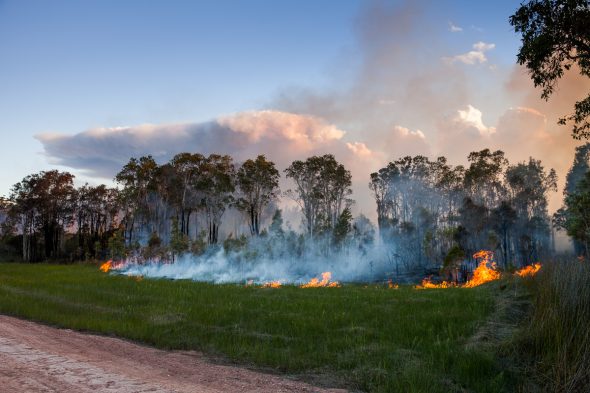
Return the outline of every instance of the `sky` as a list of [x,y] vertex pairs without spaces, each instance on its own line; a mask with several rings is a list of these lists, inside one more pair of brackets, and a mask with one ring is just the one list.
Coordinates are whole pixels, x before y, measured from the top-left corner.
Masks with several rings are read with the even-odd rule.
[[[238,161],[264,154],[284,170],[294,159],[304,159],[314,154],[332,153],[352,171],[355,210],[372,216],[375,208],[367,186],[369,173],[404,155],[447,156],[452,164],[465,164],[469,152],[487,147],[504,150],[512,164],[534,157],[558,172],[561,187],[576,145],[568,128],[555,125],[558,117],[570,112],[574,102],[590,90],[590,82],[571,71],[560,83],[558,92],[545,103],[524,70],[515,63],[520,40],[507,21],[521,1],[315,1],[311,0],[187,1],[56,1],[0,0],[0,133],[2,140],[0,195],[9,195],[11,186],[30,173],[56,168],[74,173],[79,183],[108,183],[130,157],[152,154],[161,164],[182,151],[231,154]],[[550,210],[555,210],[561,203],[561,190],[551,198]]]

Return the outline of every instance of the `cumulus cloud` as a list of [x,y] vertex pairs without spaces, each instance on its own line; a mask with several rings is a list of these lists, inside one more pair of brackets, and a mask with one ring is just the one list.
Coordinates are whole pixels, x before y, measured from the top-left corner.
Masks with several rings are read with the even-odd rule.
[[463,30],[463,28],[458,26],[454,24],[452,24],[454,23],[450,21],[448,22],[449,26],[449,31],[454,33],[457,32],[462,32]]
[[458,110],[456,115],[453,120],[459,127],[467,130],[471,129],[475,129],[480,135],[485,136],[489,136],[495,132],[495,128],[484,125],[481,110],[476,108],[471,105],[467,105],[466,109]]
[[283,164],[290,160],[330,149],[334,143],[342,138],[346,132],[316,117],[276,111],[266,110],[245,112],[224,116],[209,122],[182,124],[144,125],[125,127],[91,129],[72,135],[46,133],[35,136],[41,143],[50,162],[79,170],[90,175],[111,178],[129,158],[150,154],[160,162],[165,162],[177,153],[185,151],[208,154],[213,153],[231,154],[238,160],[244,160],[260,154],[274,155]]
[[468,65],[482,64],[487,62],[488,59],[485,53],[495,48],[495,44],[482,42],[481,41],[474,44],[471,51],[451,57],[443,57],[443,60],[449,64],[454,64],[452,63],[459,62]]
[[374,154],[373,153],[365,144],[366,143],[358,142],[347,142],[346,145],[349,150],[355,155],[361,158],[365,158],[370,157]]

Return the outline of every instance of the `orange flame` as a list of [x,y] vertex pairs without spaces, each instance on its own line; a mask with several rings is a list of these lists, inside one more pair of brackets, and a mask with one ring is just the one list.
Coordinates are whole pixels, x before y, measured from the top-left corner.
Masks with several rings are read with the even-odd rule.
[[340,286],[339,282],[330,282],[331,276],[331,272],[326,272],[322,273],[322,278],[321,282],[318,278],[313,278],[307,283],[300,286],[301,288],[324,287],[340,287]]
[[450,282],[444,281],[438,284],[436,284],[432,282],[430,277],[423,279],[422,283],[420,285],[416,285],[414,289],[429,289],[444,288],[448,288],[453,287],[456,285],[454,283]]
[[[468,288],[472,288],[483,284],[487,282],[499,279],[501,276],[500,272],[496,270],[496,265],[493,261],[493,252],[484,250],[480,250],[472,256],[476,259],[482,259],[478,266],[473,272],[473,277],[460,287]],[[456,283],[444,281],[439,284],[432,283],[430,276],[429,278],[424,278],[421,284],[414,287],[417,289],[422,289],[445,288],[457,287]]]
[[388,288],[391,289],[399,289],[399,286],[396,282],[395,284],[391,281],[393,280],[388,280]]
[[535,264],[527,266],[515,272],[515,274],[521,277],[531,277],[535,275],[541,268],[541,264],[539,263],[535,263]]
[[271,282],[264,282],[266,283],[262,284],[262,288],[280,288],[282,284],[281,283],[280,281],[273,281]]
[[490,281],[497,280],[501,277],[501,273],[496,270],[496,265],[493,261],[493,252],[489,251],[482,250],[472,255],[476,259],[481,259],[481,261],[477,268],[473,271],[473,275],[471,279],[466,283],[462,286],[468,288],[472,288],[483,284]]
[[103,272],[107,273],[108,272],[111,270],[112,262],[112,260],[108,260],[108,261],[102,264],[99,269]]
[[101,271],[106,273],[114,269],[119,269],[125,266],[125,261],[115,262],[111,261],[113,260],[108,260],[99,267]]

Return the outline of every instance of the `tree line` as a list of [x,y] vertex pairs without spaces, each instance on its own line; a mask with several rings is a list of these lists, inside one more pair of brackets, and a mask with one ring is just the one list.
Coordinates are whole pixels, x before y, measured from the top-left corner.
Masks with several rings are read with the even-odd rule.
[[[53,170],[31,174],[13,186],[9,197],[0,200],[7,217],[3,225],[3,240],[18,247],[23,261],[62,259],[71,260],[116,257],[142,252],[147,257],[158,255],[164,260],[186,252],[198,254],[215,247],[247,246],[248,240],[267,236],[270,230],[283,231],[283,220],[278,206],[280,198],[287,198],[298,205],[302,218],[301,230],[290,233],[292,248],[310,241],[325,255],[351,247],[367,251],[374,242],[375,227],[365,216],[352,217],[352,174],[330,154],[294,161],[283,171],[293,188],[281,192],[279,185],[281,174],[274,163],[262,155],[237,165],[230,155],[181,153],[160,166],[151,156],[131,158],[115,176],[116,188],[86,185],[75,188],[73,174]],[[555,170],[546,170],[540,161],[532,158],[525,162],[510,164],[502,151],[482,150],[468,154],[467,165],[451,165],[444,156],[433,160],[425,156],[401,157],[370,175],[369,187],[375,199],[379,242],[397,269],[422,269],[430,265],[444,265],[450,272],[476,251],[483,248],[496,251],[498,262],[506,268],[539,260],[553,252],[553,227],[564,228],[574,238],[577,254],[587,254],[590,234],[586,220],[590,177],[587,173],[590,147],[579,147],[567,180],[564,206],[552,219],[547,212],[547,196],[558,187]],[[246,234],[219,231],[228,210],[241,215]]]

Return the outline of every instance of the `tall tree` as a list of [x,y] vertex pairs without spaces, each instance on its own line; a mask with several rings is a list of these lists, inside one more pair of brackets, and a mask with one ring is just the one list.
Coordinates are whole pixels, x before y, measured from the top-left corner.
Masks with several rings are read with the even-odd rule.
[[215,244],[218,242],[219,230],[221,219],[224,213],[234,200],[233,194],[235,190],[235,170],[232,158],[227,155],[223,155],[211,154],[206,160],[202,168],[202,172],[197,181],[196,187],[200,192],[202,196],[201,202],[206,216],[208,228],[208,240],[209,244]]
[[149,223],[149,206],[148,199],[150,184],[155,177],[158,166],[152,156],[149,155],[138,158],[140,159],[132,158],[129,161],[115,177],[115,181],[123,187],[119,194],[120,196],[124,211],[124,222],[127,234],[126,238],[129,243],[133,241],[134,230],[138,219],[141,219],[140,226],[141,230],[146,223]]
[[564,202],[564,207],[561,212],[563,218],[561,224],[562,227],[566,229],[569,235],[583,246],[575,251],[586,256],[590,256],[590,172],[587,172],[583,179],[578,184],[575,191],[567,195]]
[[[531,0],[522,4],[509,20],[516,32],[522,34],[522,44],[517,57],[518,63],[526,66],[536,87],[542,87],[542,98],[548,99],[555,90],[558,81],[573,65],[577,66],[581,75],[590,77],[590,4],[588,0]],[[590,95],[575,104],[574,113],[560,119],[560,123],[564,124],[569,121],[573,122],[573,138],[580,139],[590,137]]]
[[45,171],[25,177],[22,181],[13,186],[10,197],[12,204],[12,216],[17,218],[20,222],[20,226],[23,234],[23,259],[28,262],[35,260],[35,252],[38,232],[42,235],[45,258],[56,258],[61,256],[64,232],[72,221],[75,204],[75,190],[73,186],[74,176],[67,172],[60,172],[56,170],[51,171]]
[[336,161],[333,155],[327,154],[322,156],[313,156],[304,161],[295,161],[285,170],[286,176],[295,182],[296,190],[289,190],[285,193],[299,204],[304,216],[307,233],[313,238],[319,230],[332,230],[344,208],[348,207],[353,201],[348,197],[352,194],[351,185],[351,174],[344,166]]
[[263,211],[270,203],[276,199],[280,192],[279,187],[279,181],[280,175],[273,162],[267,160],[264,155],[259,155],[255,160],[249,159],[244,162],[237,171],[236,182],[238,188],[240,192],[236,202],[236,207],[244,213],[248,218],[251,234],[257,236],[260,234],[260,227],[261,215]]
[[175,188],[170,193],[179,213],[180,223],[180,232],[189,237],[190,217],[198,208],[199,192],[195,186],[199,181],[199,177],[203,171],[203,167],[206,162],[206,158],[202,155],[198,153],[179,153],[169,162],[175,171],[175,176],[176,182],[173,183]]

